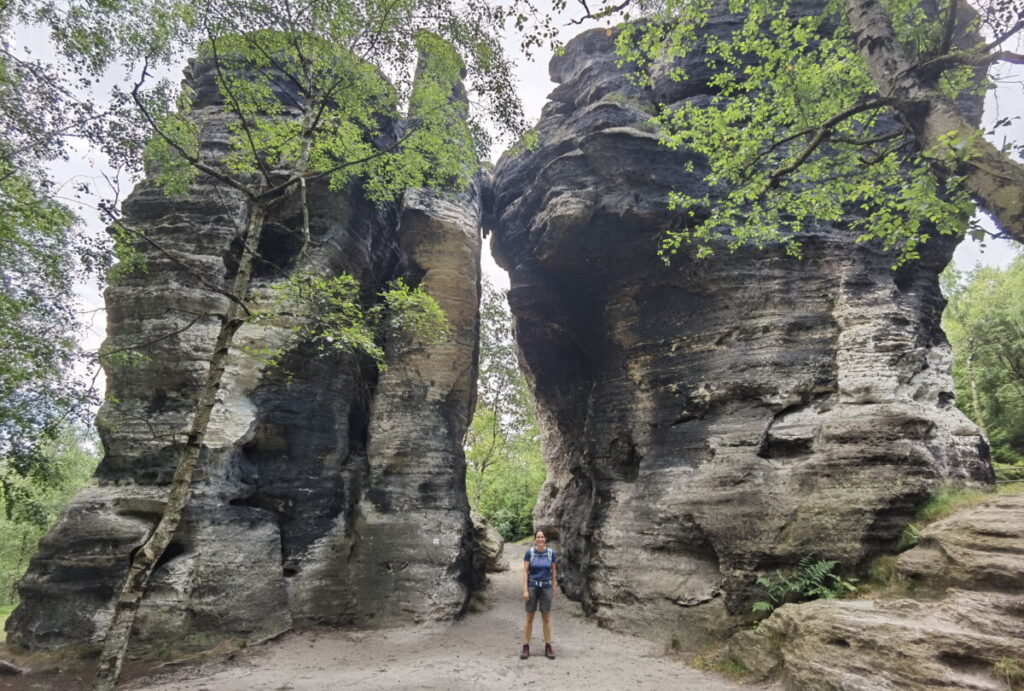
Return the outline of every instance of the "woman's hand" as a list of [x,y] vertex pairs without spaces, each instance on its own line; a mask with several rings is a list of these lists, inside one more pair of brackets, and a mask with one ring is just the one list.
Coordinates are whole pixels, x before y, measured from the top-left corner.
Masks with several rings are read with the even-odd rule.
[[524,601],[528,601],[529,599],[529,593],[528,589],[524,589],[523,592],[523,597]]

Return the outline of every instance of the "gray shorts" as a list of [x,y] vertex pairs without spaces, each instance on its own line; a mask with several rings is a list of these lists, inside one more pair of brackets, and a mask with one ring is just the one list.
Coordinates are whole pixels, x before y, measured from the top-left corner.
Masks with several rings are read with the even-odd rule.
[[532,613],[536,612],[539,604],[540,610],[544,615],[550,613],[553,595],[552,591],[552,587],[534,587],[532,586],[528,588],[529,598],[525,604],[525,612]]

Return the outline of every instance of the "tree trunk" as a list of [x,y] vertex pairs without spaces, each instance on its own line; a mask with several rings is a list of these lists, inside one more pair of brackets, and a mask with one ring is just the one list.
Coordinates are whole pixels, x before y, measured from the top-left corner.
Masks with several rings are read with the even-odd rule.
[[973,365],[974,356],[972,342],[968,339],[968,354],[966,360],[972,398],[972,406],[976,422],[987,438],[988,432],[981,406],[975,376]]
[[232,296],[221,322],[205,383],[196,404],[195,415],[187,436],[187,440],[170,486],[163,515],[149,538],[135,553],[107,630],[94,687],[95,691],[113,691],[120,675],[135,616],[155,565],[173,538],[189,499],[192,480],[225,370],[226,359],[236,333],[245,321],[243,304],[248,292],[255,252],[258,246],[268,205],[267,200],[260,196],[251,202],[238,269],[233,281]]
[[971,158],[962,164],[962,170],[946,172],[966,174],[966,188],[982,209],[989,213],[1000,230],[1017,241],[1024,242],[1024,165],[1011,159],[982,137],[979,128],[970,122],[950,99],[944,96],[934,83],[925,79],[914,68],[916,63],[895,37],[890,18],[879,0],[843,0],[844,11],[853,31],[856,45],[866,62],[870,75],[881,96],[892,99],[894,108],[918,138],[921,148],[928,149],[942,143],[943,138],[951,135],[957,140],[971,143]]

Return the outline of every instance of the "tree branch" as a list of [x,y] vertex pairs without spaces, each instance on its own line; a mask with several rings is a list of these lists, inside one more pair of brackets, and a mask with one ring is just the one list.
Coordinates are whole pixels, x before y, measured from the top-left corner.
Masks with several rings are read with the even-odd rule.
[[133,87],[131,94],[134,102],[146,121],[157,135],[170,146],[192,166],[198,170],[240,191],[249,199],[253,199],[255,195],[249,188],[231,177],[202,162],[197,156],[193,156],[161,129],[141,98],[140,90],[148,74],[148,57],[144,62],[142,73],[139,80]]
[[850,107],[831,117],[814,130],[805,130],[798,134],[787,137],[785,142],[807,134],[813,131],[813,136],[806,146],[791,162],[775,171],[771,174],[762,191],[777,187],[784,177],[798,169],[824,141],[830,137],[835,126],[853,116],[866,111],[883,107],[888,104],[888,99],[880,98],[874,98]]
[[944,22],[942,34],[937,51],[940,56],[949,53],[952,46],[953,39],[956,23],[959,0],[949,0],[949,4]]

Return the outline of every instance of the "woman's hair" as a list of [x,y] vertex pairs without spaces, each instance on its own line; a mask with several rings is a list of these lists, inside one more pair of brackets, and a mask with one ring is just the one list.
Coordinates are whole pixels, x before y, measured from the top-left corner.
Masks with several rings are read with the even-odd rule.
[[[544,535],[544,531],[542,530],[537,530],[536,532],[535,530],[534,538],[536,539],[538,535]],[[545,538],[546,540],[546,535]]]

